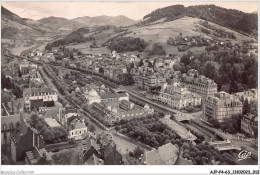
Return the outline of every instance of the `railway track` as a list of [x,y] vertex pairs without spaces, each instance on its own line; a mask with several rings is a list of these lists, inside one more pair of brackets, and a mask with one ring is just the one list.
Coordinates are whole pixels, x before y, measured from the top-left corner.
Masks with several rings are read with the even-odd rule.
[[130,96],[130,100],[133,99],[133,101],[137,101],[143,103],[145,104],[143,105],[147,104],[155,110],[159,112],[161,112],[165,114],[169,114],[169,111],[159,107],[147,102],[144,100],[140,98],[137,98],[133,96]]
[[197,132],[202,134],[203,136],[204,134],[205,140],[205,141],[209,141],[207,142],[211,141],[211,137],[213,140],[215,137],[216,136],[212,134],[207,132],[200,128],[199,128],[195,125],[191,123],[183,123],[183,124],[192,130],[193,130]]

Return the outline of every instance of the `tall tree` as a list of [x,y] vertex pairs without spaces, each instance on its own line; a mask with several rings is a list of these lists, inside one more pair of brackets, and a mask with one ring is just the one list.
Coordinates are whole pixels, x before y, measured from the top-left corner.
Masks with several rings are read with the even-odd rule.
[[144,65],[142,58],[139,63],[139,67],[143,66],[143,63]]
[[236,80],[232,80],[230,84],[230,93],[235,93],[239,91],[238,84]]
[[243,105],[243,109],[242,114],[244,114],[244,115],[250,112],[250,106],[248,100],[249,99],[246,99]]
[[104,74],[104,70],[103,67],[100,67],[99,69],[99,73]]

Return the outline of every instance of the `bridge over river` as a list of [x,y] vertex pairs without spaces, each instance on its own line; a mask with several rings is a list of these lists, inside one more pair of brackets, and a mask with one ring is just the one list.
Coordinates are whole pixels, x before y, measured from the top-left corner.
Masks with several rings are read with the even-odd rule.
[[229,140],[224,140],[226,141],[220,141],[212,142],[208,142],[210,143],[208,144],[213,146],[220,151],[236,150],[241,150],[241,147],[237,145],[236,145]]

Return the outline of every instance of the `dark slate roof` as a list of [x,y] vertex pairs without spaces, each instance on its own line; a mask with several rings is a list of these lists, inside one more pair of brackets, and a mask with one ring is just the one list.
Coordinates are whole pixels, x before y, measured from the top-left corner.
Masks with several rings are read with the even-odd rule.
[[70,126],[70,130],[77,129],[79,129],[86,128],[86,127],[85,123],[77,118],[75,118],[70,122],[69,126],[70,124],[69,128]]
[[98,138],[99,138],[100,143],[104,146],[106,146],[113,141],[112,135],[111,134],[106,132],[101,132],[103,133],[99,134]]
[[68,106],[70,107],[65,107],[65,114],[72,113],[77,113],[77,111],[74,107]]
[[128,96],[127,93],[116,93],[114,94],[110,93],[112,94],[107,94],[101,95],[101,99],[113,98],[126,97]]
[[47,108],[45,113],[43,113],[43,117],[46,118],[55,118],[59,112],[60,110],[60,108],[53,108],[49,109]]
[[53,89],[48,87],[43,87],[45,88],[28,88],[24,89],[24,93],[25,95],[35,93],[44,93],[57,92]]
[[16,143],[19,143],[21,140],[22,136],[25,136],[30,128],[29,128],[28,124],[26,124],[24,120],[20,115],[21,119],[20,118],[21,122],[18,127],[17,129],[12,132],[13,137]]
[[38,109],[39,107],[43,107],[43,99],[39,99],[35,100],[31,100],[31,106],[32,110],[34,106],[35,107]]

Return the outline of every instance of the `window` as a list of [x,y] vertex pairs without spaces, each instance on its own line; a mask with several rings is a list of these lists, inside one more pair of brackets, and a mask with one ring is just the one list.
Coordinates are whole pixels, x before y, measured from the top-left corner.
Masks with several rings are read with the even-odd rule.
[[71,135],[73,135],[73,132],[71,132]]

